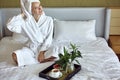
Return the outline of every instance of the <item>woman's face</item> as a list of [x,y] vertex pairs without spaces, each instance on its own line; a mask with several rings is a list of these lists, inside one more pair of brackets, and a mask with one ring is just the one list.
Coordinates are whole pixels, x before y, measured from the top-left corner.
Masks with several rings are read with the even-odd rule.
[[40,2],[32,2],[32,14],[38,16],[36,15],[41,15],[42,13],[42,5],[41,7]]

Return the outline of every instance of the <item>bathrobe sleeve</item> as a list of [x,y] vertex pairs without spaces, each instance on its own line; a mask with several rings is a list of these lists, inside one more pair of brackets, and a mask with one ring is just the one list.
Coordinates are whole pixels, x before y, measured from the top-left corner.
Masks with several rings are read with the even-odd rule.
[[21,14],[20,14],[16,16],[15,16],[11,19],[9,20],[7,24],[7,28],[11,31],[17,33],[22,33],[22,29],[23,21],[24,21]]
[[51,45],[52,44],[53,32],[53,19],[51,18],[49,25],[48,34],[47,34],[45,39],[39,51],[40,53],[40,51],[44,51],[48,49]]

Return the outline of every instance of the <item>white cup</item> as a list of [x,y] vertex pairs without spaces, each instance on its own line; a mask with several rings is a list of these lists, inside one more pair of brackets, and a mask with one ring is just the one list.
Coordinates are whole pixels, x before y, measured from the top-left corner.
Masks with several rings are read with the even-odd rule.
[[59,69],[52,69],[51,73],[50,74],[51,77],[55,78],[59,78],[61,74],[61,73]]

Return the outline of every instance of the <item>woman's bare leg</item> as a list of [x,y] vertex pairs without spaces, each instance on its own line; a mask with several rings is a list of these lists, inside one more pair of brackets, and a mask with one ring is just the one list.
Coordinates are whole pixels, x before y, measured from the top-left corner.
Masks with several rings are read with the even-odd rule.
[[45,59],[44,52],[45,54],[45,51],[41,51],[38,56],[38,61],[41,62]]
[[15,53],[12,53],[12,57],[16,64],[18,64],[17,59],[17,57]]

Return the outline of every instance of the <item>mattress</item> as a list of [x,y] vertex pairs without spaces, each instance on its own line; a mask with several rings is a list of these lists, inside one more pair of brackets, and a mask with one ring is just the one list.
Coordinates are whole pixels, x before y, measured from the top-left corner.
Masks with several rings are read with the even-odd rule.
[[[120,63],[117,57],[113,51],[108,45],[105,39],[101,38],[102,37],[97,37],[97,40],[89,42],[83,43],[82,43],[78,41],[73,43],[77,45],[79,50],[81,51],[83,58],[77,58],[82,66],[81,71],[79,71],[76,75],[71,78],[71,80],[120,80]],[[54,61],[52,62],[48,62],[44,63],[36,64],[31,65],[22,67],[17,67],[13,60],[12,59],[11,55],[12,51],[19,49],[23,47],[25,43],[22,43],[18,41],[13,40],[12,37],[4,37],[0,42],[0,80],[45,80],[45,79],[38,76],[40,71],[44,70],[46,68],[54,63]],[[69,49],[70,43],[70,42],[63,41],[61,42],[54,41],[53,44],[55,46],[67,46]]]

